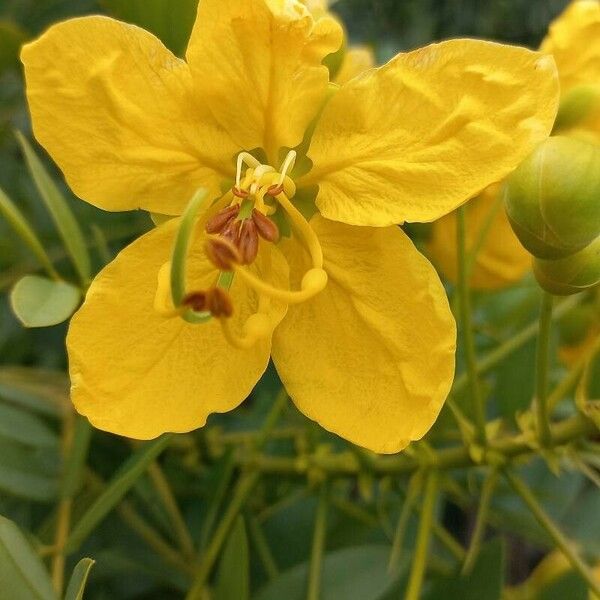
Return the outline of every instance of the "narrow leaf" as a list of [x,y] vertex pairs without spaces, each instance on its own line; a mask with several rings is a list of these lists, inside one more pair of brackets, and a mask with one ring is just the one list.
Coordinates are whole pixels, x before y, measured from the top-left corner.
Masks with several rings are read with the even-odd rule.
[[55,223],[67,250],[72,259],[81,281],[85,287],[91,278],[91,259],[82,232],[66,200],[36,154],[28,141],[18,130],[16,136],[21,146],[31,174],[38,190]]
[[58,281],[35,275],[27,275],[17,282],[11,292],[11,306],[16,316],[25,327],[33,328],[38,327],[46,327],[58,324],[70,318],[77,308],[81,298],[80,290],[76,287],[63,281]]
[[53,590],[49,576],[42,563],[19,528],[12,521],[0,516],[0,583],[1,597],[7,600],[56,600],[56,596]]
[[239,515],[230,533],[223,552],[218,570],[215,600],[250,600],[250,581],[249,564],[248,541],[243,517]]
[[85,558],[80,560],[74,569],[67,588],[64,600],[83,600],[84,596],[83,595],[90,571],[95,562],[95,561],[89,558]]
[[22,410],[9,406],[0,404],[0,437],[36,448],[48,448],[57,449],[59,444],[58,435],[39,418]]
[[168,445],[173,438],[173,434],[166,434],[157,439],[142,445],[122,466],[114,476],[104,491],[75,525],[66,546],[67,553],[75,551],[94,529],[120,501],[142,475],[150,464]]
[[49,276],[55,279],[59,279],[59,276],[43,247],[38,237],[21,212],[5,193],[1,188],[0,190],[0,213],[19,236],[38,260],[44,268]]

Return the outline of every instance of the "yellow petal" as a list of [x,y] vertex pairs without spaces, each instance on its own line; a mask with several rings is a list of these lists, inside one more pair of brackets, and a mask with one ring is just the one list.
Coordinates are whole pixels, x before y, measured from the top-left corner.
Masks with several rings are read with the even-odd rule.
[[[485,237],[478,251],[471,273],[470,284],[473,288],[483,290],[493,290],[502,288],[518,282],[531,268],[531,256],[522,246],[516,237],[507,218],[502,202],[499,184],[494,184],[468,203],[466,215],[466,248],[469,253],[484,233]],[[432,224],[432,234],[428,246],[428,253],[432,261],[446,278],[456,284],[457,279],[456,213],[452,212]]]
[[[309,302],[290,308],[288,314],[275,332],[273,343],[273,359],[284,384],[299,409],[327,429],[359,445],[380,453],[393,453],[402,449],[412,440],[420,439],[433,424],[449,391],[454,375],[455,325],[444,290],[433,267],[415,248],[409,238],[397,227],[377,229],[347,226],[315,216],[311,222],[322,243],[329,280],[326,289]],[[286,252],[295,276],[306,269],[307,255],[293,247]]]
[[557,110],[558,84],[553,58],[520,48],[473,40],[455,40],[437,44],[406,54],[401,54],[381,68],[369,71],[342,87],[327,105],[314,133],[309,153],[314,169],[299,183],[319,185],[317,205],[325,217],[351,224],[381,226],[406,221],[432,221],[449,212],[513,170],[551,130]]
[[352,46],[346,52],[339,70],[335,78],[335,82],[341,86],[365,71],[375,66],[375,56],[373,51],[370,47],[364,46]]
[[[174,219],[144,235],[119,254],[96,278],[89,289],[85,302],[71,322],[68,337],[72,398],[76,408],[100,429],[138,439],[152,438],[166,431],[183,432],[202,426],[210,413],[230,411],[248,395],[268,364],[271,340],[265,339],[249,350],[234,349],[225,341],[218,323],[214,320],[206,324],[191,325],[176,317],[166,318],[154,310],[160,269],[170,257],[175,232],[179,219]],[[235,309],[232,326],[241,329],[242,323],[257,307],[256,295],[238,281],[234,281],[231,292]],[[191,255],[190,289],[201,289],[214,284],[217,273],[198,250]],[[280,252],[272,255],[273,267],[269,279],[280,286],[288,286],[287,265]],[[263,274],[264,260],[262,251],[254,267]],[[274,307],[277,321],[284,317],[285,307]],[[194,246],[202,249],[201,241]]]
[[571,3],[567,8],[550,26],[548,35],[543,41],[540,49],[544,52],[553,54],[558,69],[561,86],[561,93],[565,94],[569,89],[582,84],[597,84],[600,80],[600,3],[596,0],[580,0]]
[[321,64],[324,57],[338,49],[342,40],[341,28],[332,18],[324,17],[315,22],[306,7],[295,0],[241,0],[234,2],[219,0],[202,0],[199,5],[198,15],[187,52],[187,59],[192,69],[198,91],[210,106],[213,113],[221,124],[233,137],[240,147],[249,150],[260,147],[266,150],[270,164],[277,164],[279,148],[297,146],[303,138],[305,130],[324,100],[328,84],[328,69]]
[[35,136],[59,165],[73,191],[86,201],[108,210],[126,210],[140,207],[164,214],[179,214],[199,186],[208,187],[213,195],[218,193],[221,179],[234,175],[233,156],[237,150],[226,134],[219,129],[193,88],[189,67],[168,51],[157,38],[142,29],[104,17],[89,17],[70,20],[53,26],[37,40],[25,46],[22,52],[28,98]]

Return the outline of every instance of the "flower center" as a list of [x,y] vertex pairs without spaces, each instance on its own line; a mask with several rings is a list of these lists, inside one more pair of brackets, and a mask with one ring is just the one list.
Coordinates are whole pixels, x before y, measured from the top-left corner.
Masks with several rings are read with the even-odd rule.
[[[270,317],[272,300],[286,304],[298,304],[311,298],[323,290],[327,282],[327,275],[323,269],[323,253],[317,237],[307,221],[290,200],[295,194],[296,186],[288,174],[293,168],[296,158],[296,151],[290,151],[278,172],[272,166],[262,164],[249,153],[243,152],[238,156],[235,186],[215,203],[202,220],[208,237],[205,247],[206,255],[220,272],[214,288],[182,294],[180,289],[174,296],[175,312],[191,323],[201,323],[212,317],[219,319],[225,336],[232,345],[241,348],[249,348],[259,340],[271,336],[275,324]],[[248,268],[255,260],[259,252],[260,237],[267,246],[264,251],[271,252],[269,245],[277,243],[280,236],[276,223],[270,218],[279,208],[283,211],[291,225],[293,233],[309,252],[312,265],[302,278],[300,289],[294,290],[277,288]],[[234,277],[240,277],[258,295],[258,310],[246,320],[241,336],[233,330],[229,321],[235,309],[228,292]],[[200,206],[200,200],[193,200],[186,211],[180,231],[184,231],[185,239],[181,244],[182,249],[189,246],[192,221]],[[176,273],[185,271],[181,263]],[[178,304],[176,297],[182,298]],[[188,221],[188,210],[191,217]]]

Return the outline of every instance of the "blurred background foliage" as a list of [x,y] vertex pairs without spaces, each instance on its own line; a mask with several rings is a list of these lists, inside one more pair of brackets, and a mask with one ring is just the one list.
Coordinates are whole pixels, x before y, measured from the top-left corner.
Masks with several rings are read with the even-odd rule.
[[[73,528],[68,538],[67,575],[84,555],[96,560],[85,595],[86,600],[182,598],[195,571],[195,555],[209,551],[248,473],[241,467],[249,456],[261,460],[256,434],[275,405],[283,410],[265,448],[275,460],[227,531],[214,561],[211,588],[215,600],[292,600],[305,598],[316,514],[326,532],[321,599],[326,600],[384,600],[402,596],[413,551],[421,502],[413,500],[419,477],[377,474],[370,470],[368,456],[308,422],[290,405],[275,401],[281,385],[271,368],[243,407],[225,416],[215,415],[204,430],[140,446],[98,431],[91,432],[69,410],[64,341],[67,325],[25,331],[10,311],[7,292],[21,276],[39,269],[34,257],[0,218],[0,514],[10,520],[0,519],[0,599],[7,600],[55,599],[43,561],[56,579],[62,566],[52,551],[67,503]],[[496,533],[486,540],[468,576],[460,576],[484,480],[478,468],[445,472],[440,483],[441,494],[435,508],[437,520],[424,597],[428,600],[501,599],[589,600],[585,582],[556,556],[540,561],[553,547],[552,541],[504,481],[498,483],[486,520]],[[58,20],[88,14],[110,14],[153,30],[174,51],[182,55],[194,16],[196,0],[0,0],[0,184],[33,226],[58,270],[69,280],[77,279],[53,224],[26,168],[13,131],[19,130],[32,139],[18,57],[19,46]],[[566,0],[340,0],[333,7],[345,21],[352,41],[371,44],[382,62],[397,52],[449,37],[474,36],[537,47],[550,21],[567,5]],[[485,357],[529,328],[518,348],[490,368],[484,381],[491,419],[502,417],[517,431],[517,415],[528,407],[532,397],[535,339],[530,330],[537,317],[540,292],[531,278],[505,292],[474,297],[478,353]],[[549,462],[538,456],[519,471],[542,505],[592,565],[600,559],[600,503],[597,447],[591,442],[576,455],[567,451]],[[46,162],[88,240],[95,272],[124,245],[153,226],[146,213],[105,213],[75,199],[50,161]],[[350,453],[362,467],[357,475],[323,483],[323,473],[306,461],[306,456],[326,456],[335,451]],[[426,441],[408,452],[408,457],[461,441],[447,408]],[[89,565],[79,564],[71,598],[76,598]],[[571,387],[558,411],[567,418],[573,412]],[[562,381],[568,369],[554,360],[552,384]],[[458,384],[453,395],[458,406],[466,405],[466,386]],[[598,395],[598,377],[592,377],[592,394]],[[553,333],[554,356],[561,340]],[[76,473],[76,481],[65,481],[65,473]],[[327,519],[321,510],[326,493]],[[287,466],[278,470],[278,457]]]

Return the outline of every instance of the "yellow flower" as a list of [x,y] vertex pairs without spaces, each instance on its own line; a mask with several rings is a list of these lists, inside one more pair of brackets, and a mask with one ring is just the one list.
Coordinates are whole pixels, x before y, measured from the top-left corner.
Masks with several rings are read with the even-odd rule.
[[[473,289],[482,290],[493,290],[503,288],[521,279],[531,269],[531,256],[522,246],[512,230],[502,203],[499,184],[493,184],[468,203],[466,218],[466,252],[471,252],[475,246],[479,246],[475,260],[471,268],[470,284]],[[452,212],[433,223],[430,239],[428,243],[428,253],[433,262],[448,279],[456,284],[457,279],[457,264],[456,241],[457,222],[456,213]]]
[[[548,34],[542,43],[540,50],[553,55],[558,68],[561,88],[561,106],[556,125],[562,134],[568,133],[587,137],[592,134],[600,137],[600,2],[596,0],[576,0],[550,25]],[[600,141],[596,136],[595,141]]]
[[427,432],[440,410],[454,377],[455,326],[442,285],[432,267],[395,223],[435,220],[509,172],[550,132],[557,105],[557,77],[552,59],[527,50],[474,40],[454,40],[405,54],[340,86],[330,86],[323,58],[338,49],[343,38],[339,25],[327,16],[316,19],[295,0],[202,0],[184,62],[175,58],[152,34],[104,17],[79,18],[58,24],[22,51],[35,136],[57,162],[76,195],[106,210],[140,209],[177,216],[200,201],[199,187],[208,193],[189,253],[186,291],[168,283],[180,264],[169,259],[182,219],[172,219],[135,241],[97,276],[71,326],[68,337],[73,402],[99,428],[136,438],[150,438],[166,431],[188,431],[203,425],[209,413],[233,410],[250,392],[272,358],[286,388],[301,412],[342,437],[378,452],[396,452]]
[[[541,46],[540,51],[553,55],[556,61],[561,87],[561,106],[555,127],[560,133],[600,141],[596,136],[600,134],[600,2],[596,0],[576,0],[550,25],[548,34]],[[521,279],[531,268],[531,257],[518,241],[501,206],[501,187],[495,185],[469,203],[466,222],[468,246],[476,242],[484,226],[489,227],[487,236],[481,246],[471,273],[471,287],[481,290],[496,290],[513,284]],[[428,248],[430,257],[443,274],[451,281],[455,281],[457,268],[456,237],[456,215],[449,215],[433,223],[431,238]]]

